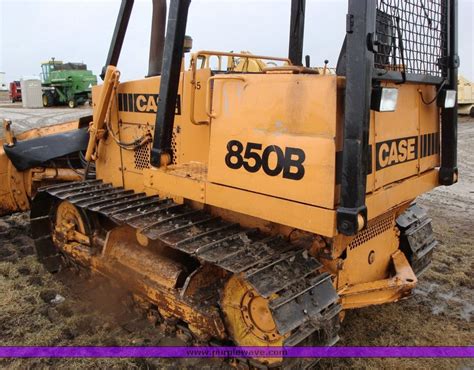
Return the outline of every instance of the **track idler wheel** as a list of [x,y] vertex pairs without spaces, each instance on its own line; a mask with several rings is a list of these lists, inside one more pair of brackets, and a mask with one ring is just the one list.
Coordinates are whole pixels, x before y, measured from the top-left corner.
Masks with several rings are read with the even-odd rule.
[[88,266],[90,261],[90,251],[88,247],[91,247],[90,232],[90,223],[83,211],[79,209],[69,202],[63,200],[57,207],[55,214],[53,228],[53,242],[58,249],[67,254],[75,261]]
[[[249,283],[237,276],[233,276],[227,283],[223,291],[221,306],[225,316],[227,327],[232,339],[236,345],[245,347],[270,346],[283,346],[283,343],[287,336],[280,335],[277,329],[276,325],[269,307],[268,300],[259,295]],[[269,364],[281,362],[281,359],[275,358],[270,359],[257,359],[260,361],[269,363]]]

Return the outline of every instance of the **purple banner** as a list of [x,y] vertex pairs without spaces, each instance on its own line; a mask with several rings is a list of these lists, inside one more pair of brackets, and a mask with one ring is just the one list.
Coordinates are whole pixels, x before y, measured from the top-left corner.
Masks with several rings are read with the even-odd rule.
[[0,358],[136,358],[140,357],[145,358],[283,358],[409,358],[472,358],[474,354],[474,346],[464,347],[0,347]]

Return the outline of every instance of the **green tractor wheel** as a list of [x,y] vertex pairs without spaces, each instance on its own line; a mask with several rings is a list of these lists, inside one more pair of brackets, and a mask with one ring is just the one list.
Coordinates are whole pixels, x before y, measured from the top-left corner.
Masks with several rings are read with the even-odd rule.
[[73,98],[74,99],[70,99],[68,103],[69,108],[76,108],[77,106],[77,101]]

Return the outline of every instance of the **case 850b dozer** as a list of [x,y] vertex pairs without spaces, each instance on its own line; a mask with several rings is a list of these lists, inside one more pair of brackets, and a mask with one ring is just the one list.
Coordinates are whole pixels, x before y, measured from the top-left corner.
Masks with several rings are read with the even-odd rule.
[[[335,75],[302,66],[305,0],[292,0],[289,59],[205,51],[192,53],[190,67],[184,70],[185,34],[190,0],[171,0],[165,38],[166,1],[154,1],[149,77],[138,81],[120,82],[117,63],[134,1],[123,0],[103,75],[104,85],[93,88],[94,109],[86,160],[95,165],[96,179],[52,186],[38,192],[32,206],[31,221],[38,257],[52,273],[71,261],[116,280],[159,312],[163,319],[182,322],[198,341],[221,340],[244,346],[332,345],[338,338],[338,326],[344,310],[397,301],[410,295],[417,282],[417,276],[429,265],[435,244],[429,216],[412,201],[419,195],[441,185],[453,185],[457,180],[457,109],[455,104],[459,59],[457,55],[456,0],[413,1],[349,0],[346,34]],[[252,73],[221,65],[211,69],[210,58],[254,58],[283,64]],[[275,365],[283,359],[259,359]]]

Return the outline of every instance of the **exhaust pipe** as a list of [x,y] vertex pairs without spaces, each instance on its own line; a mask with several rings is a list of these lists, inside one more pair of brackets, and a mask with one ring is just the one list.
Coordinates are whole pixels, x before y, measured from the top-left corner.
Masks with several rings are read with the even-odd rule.
[[149,66],[147,78],[160,75],[162,70],[163,53],[164,49],[166,23],[167,7],[166,0],[152,0],[153,7],[152,14],[151,40],[150,43]]

